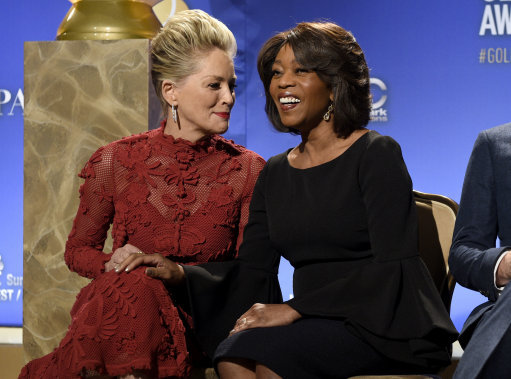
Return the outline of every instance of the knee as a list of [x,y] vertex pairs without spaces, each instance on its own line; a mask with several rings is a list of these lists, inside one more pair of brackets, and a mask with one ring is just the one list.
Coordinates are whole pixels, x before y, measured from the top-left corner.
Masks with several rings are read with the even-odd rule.
[[272,370],[268,367],[261,364],[257,364],[256,367],[256,378],[275,379],[282,379],[282,377],[277,374]]
[[222,379],[239,378],[255,378],[255,362],[246,359],[236,358],[225,358],[227,359],[220,360],[217,367],[219,374]]

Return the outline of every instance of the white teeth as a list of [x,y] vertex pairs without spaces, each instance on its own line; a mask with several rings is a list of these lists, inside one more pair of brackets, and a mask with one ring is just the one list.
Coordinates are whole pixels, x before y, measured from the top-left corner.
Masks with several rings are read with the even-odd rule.
[[298,103],[300,103],[300,99],[292,97],[282,97],[284,98],[280,98],[279,100],[281,104]]

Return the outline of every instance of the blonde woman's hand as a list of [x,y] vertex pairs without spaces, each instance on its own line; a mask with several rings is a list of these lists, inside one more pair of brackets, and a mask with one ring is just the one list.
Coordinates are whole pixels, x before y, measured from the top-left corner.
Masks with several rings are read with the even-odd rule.
[[127,244],[122,247],[118,248],[112,253],[109,261],[105,263],[105,271],[108,272],[114,270],[119,265],[125,261],[130,255],[135,254],[142,254],[142,251],[137,247],[130,244]]

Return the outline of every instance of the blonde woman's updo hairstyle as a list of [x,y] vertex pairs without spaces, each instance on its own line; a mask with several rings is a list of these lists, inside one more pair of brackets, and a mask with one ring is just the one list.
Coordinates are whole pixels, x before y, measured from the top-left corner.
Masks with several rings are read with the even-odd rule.
[[279,51],[284,45],[288,45],[292,48],[297,62],[309,70],[316,72],[319,77],[333,92],[333,101],[334,129],[339,137],[348,137],[354,130],[363,128],[370,121],[371,101],[369,72],[363,52],[351,33],[336,24],[327,22],[304,22],[291,29],[280,33],[269,39],[260,50],[257,63],[259,75],[263,83],[266,97],[265,110],[271,122],[278,131],[297,133],[296,130],[288,128],[282,124],[277,108],[269,92],[270,85],[272,78],[272,66]]
[[169,80],[176,84],[198,70],[202,58],[214,48],[222,49],[232,60],[236,54],[237,48],[235,39],[232,33],[222,22],[200,10],[185,10],[177,13],[168,19],[157,35],[152,39],[151,46],[152,70],[152,81],[166,117],[168,105],[162,95],[162,80]]

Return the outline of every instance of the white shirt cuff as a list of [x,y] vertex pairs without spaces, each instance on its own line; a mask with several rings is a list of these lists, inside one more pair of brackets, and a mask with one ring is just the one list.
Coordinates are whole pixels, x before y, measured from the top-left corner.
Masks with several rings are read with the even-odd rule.
[[506,286],[499,287],[497,286],[496,281],[496,277],[498,268],[500,263],[505,256],[506,255],[511,252],[508,250],[501,254],[496,263],[494,270],[494,284],[498,291],[502,291],[505,287]]

